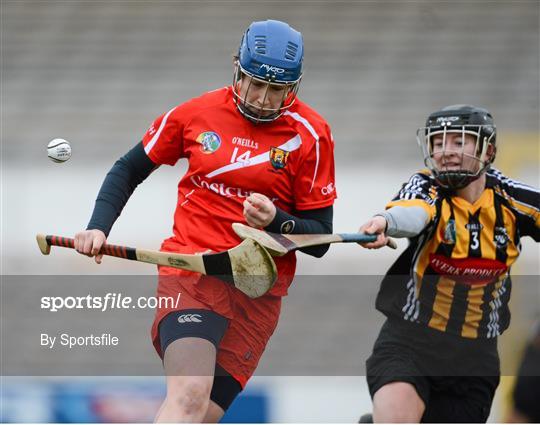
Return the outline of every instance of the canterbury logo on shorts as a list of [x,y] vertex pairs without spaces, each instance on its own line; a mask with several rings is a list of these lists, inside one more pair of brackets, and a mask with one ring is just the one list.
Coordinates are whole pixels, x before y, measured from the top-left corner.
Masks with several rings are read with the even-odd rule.
[[178,322],[181,323],[200,323],[202,322],[201,318],[202,316],[198,314],[183,314],[178,317]]

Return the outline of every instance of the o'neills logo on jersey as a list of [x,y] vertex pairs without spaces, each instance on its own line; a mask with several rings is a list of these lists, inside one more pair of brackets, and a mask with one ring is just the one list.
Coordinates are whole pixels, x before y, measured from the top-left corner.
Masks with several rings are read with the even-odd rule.
[[225,184],[216,182],[211,183],[203,179],[199,176],[191,176],[191,180],[194,185],[199,188],[203,188],[211,191],[219,195],[226,197],[233,197],[246,198],[250,196],[254,192],[243,189],[242,188],[226,186]]
[[201,151],[206,154],[211,154],[218,150],[221,144],[221,140],[220,136],[216,133],[211,131],[201,133],[196,139],[196,142],[201,144]]
[[286,166],[288,157],[289,157],[290,152],[276,147],[271,147],[270,154],[270,161],[274,169],[278,170],[282,169]]
[[457,259],[449,258],[439,254],[430,254],[430,267],[438,274],[449,277],[457,282],[472,285],[484,285],[491,282],[506,272],[507,268],[506,264],[496,260],[481,258],[469,258]]
[[484,226],[480,223],[468,223],[464,226],[470,231],[474,231],[478,232],[482,231],[482,230]]
[[232,144],[253,149],[257,149],[259,148],[258,143],[253,140],[245,138],[237,137],[233,137],[232,140]]

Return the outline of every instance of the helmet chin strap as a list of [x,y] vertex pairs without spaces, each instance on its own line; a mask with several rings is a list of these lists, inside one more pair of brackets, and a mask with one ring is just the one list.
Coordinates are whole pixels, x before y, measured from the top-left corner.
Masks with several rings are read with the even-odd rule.
[[278,112],[266,116],[258,115],[253,114],[253,113],[246,104],[246,102],[239,101],[235,99],[236,106],[240,113],[247,119],[255,124],[272,122],[281,116],[284,112]]
[[443,187],[449,189],[458,190],[463,188],[467,186],[474,181],[478,179],[481,175],[481,173],[472,173],[468,171],[464,170],[457,170],[455,171],[451,171],[439,172],[434,176],[436,181]]
[[433,170],[436,181],[442,186],[449,189],[459,190],[465,187],[480,177],[492,162],[485,158],[485,153],[488,147],[484,147],[479,157],[474,157],[478,161],[479,169],[475,172],[465,169],[446,171],[447,170],[440,171],[435,168]]

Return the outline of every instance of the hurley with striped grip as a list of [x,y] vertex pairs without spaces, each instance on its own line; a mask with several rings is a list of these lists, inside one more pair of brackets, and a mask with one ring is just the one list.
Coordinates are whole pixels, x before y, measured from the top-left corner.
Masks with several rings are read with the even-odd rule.
[[[231,284],[251,298],[256,298],[265,294],[273,285],[277,278],[277,269],[271,256],[259,243],[250,239],[226,251],[216,253],[198,254],[185,254],[148,250],[115,245],[104,244],[100,252],[105,255],[137,261],[183,269],[211,276],[215,276],[227,283]],[[38,234],[36,238],[41,251],[44,255],[48,255],[52,245],[56,246],[74,249],[74,239],[59,236]]]

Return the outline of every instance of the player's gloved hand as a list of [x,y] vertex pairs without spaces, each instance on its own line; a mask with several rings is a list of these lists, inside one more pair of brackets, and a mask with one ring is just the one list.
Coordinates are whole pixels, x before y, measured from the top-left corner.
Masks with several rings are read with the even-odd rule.
[[387,226],[387,222],[385,218],[381,216],[375,216],[368,221],[360,227],[359,232],[369,234],[374,234],[378,235],[376,242],[364,243],[359,244],[365,248],[372,249],[378,249],[387,245],[389,238],[385,234]]
[[248,224],[253,227],[260,228],[264,228],[272,222],[276,214],[276,208],[272,201],[265,195],[257,193],[253,193],[243,202],[244,209],[243,214]]
[[77,251],[82,254],[86,255],[90,257],[94,257],[96,263],[101,264],[102,259],[103,255],[99,253],[102,247],[106,242],[107,237],[101,230],[91,229],[92,230],[87,230],[77,233],[74,238],[74,246]]

